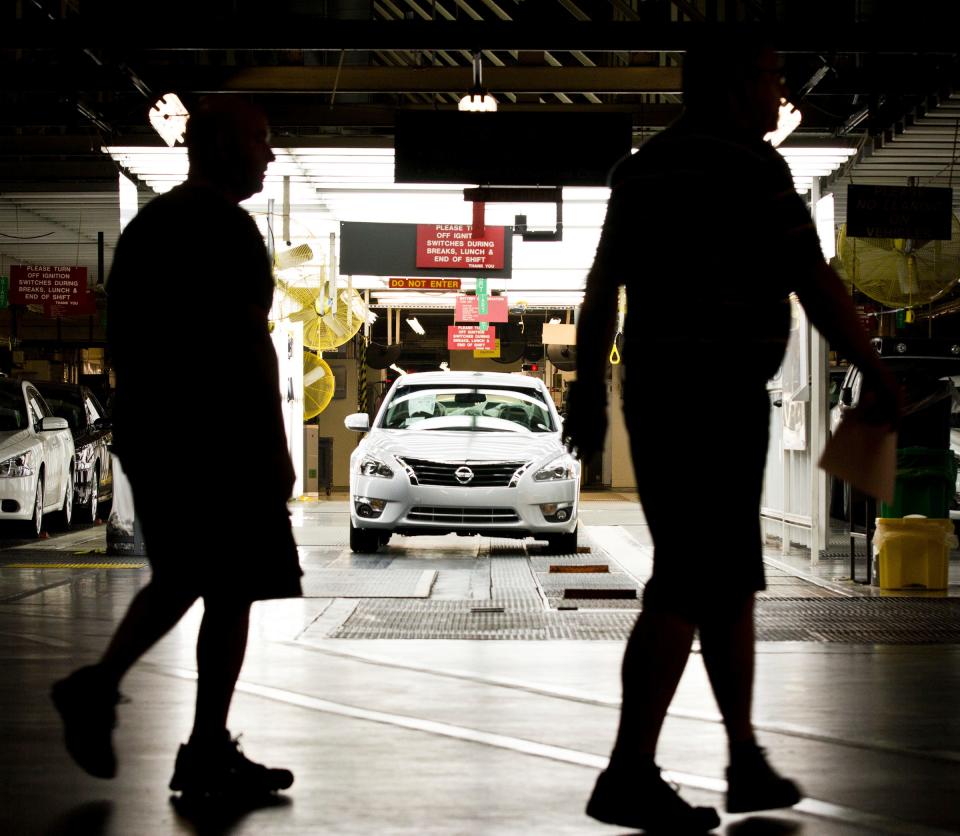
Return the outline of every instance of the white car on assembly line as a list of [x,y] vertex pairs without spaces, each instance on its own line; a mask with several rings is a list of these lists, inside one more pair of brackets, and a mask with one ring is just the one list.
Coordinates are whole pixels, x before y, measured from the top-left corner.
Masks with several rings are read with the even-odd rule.
[[0,521],[21,521],[28,536],[38,537],[42,531],[44,513],[57,512],[56,525],[67,529],[72,521],[74,473],[74,443],[67,421],[54,415],[34,386],[29,381],[1,378],[0,383]]
[[368,433],[350,457],[350,547],[355,552],[374,552],[395,533],[406,535],[456,534],[519,538],[530,536],[545,540],[553,553],[576,553],[580,466],[561,444],[560,418],[545,384],[537,378],[497,372],[430,372],[400,375],[387,394],[371,428],[367,413],[352,414],[345,419],[346,428]]

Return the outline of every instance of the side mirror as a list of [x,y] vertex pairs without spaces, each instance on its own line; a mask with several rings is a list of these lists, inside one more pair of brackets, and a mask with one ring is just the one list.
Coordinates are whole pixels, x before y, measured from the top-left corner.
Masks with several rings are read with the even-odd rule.
[[369,430],[370,426],[370,421],[368,413],[354,413],[345,417],[344,424],[347,429],[358,432],[365,432]]
[[58,417],[49,416],[41,419],[39,430],[43,431],[64,430],[69,429],[69,425],[66,419]]
[[843,387],[841,391],[840,400],[843,405],[848,407],[852,405],[852,387]]

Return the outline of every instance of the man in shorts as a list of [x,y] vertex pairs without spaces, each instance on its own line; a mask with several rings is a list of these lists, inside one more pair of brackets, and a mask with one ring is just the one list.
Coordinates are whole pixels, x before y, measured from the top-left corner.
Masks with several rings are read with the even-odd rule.
[[[577,325],[578,376],[570,391],[564,431],[569,445],[585,460],[601,449],[606,428],[605,360],[612,344],[619,285],[626,285],[628,309],[623,348],[624,410],[640,498],[655,548],[654,571],[644,591],[643,608],[626,647],[622,668],[623,698],[620,726],[608,768],[599,776],[586,813],[603,822],[673,833],[709,831],[720,823],[714,808],[689,806],[660,776],[654,758],[661,727],[698,631],[702,656],[729,740],[726,810],[740,812],[791,806],[802,798],[797,785],[773,771],[755,739],[751,720],[755,593],[765,587],[759,513],[771,405],[765,384],[781,364],[790,328],[790,293],[796,294],[812,322],[837,350],[862,370],[867,399],[859,407],[867,421],[896,425],[898,409],[897,389],[872,348],[838,277],[824,260],[809,213],[794,189],[788,165],[762,137],[777,126],[779,106],[786,93],[777,52],[752,36],[717,37],[686,54],[683,66],[684,112],[678,121],[613,168],[608,210]],[[718,543],[710,548],[690,526],[706,501],[715,511]]]
[[300,568],[286,505],[295,482],[282,419],[278,370],[267,322],[273,294],[272,268],[256,222],[237,204],[261,190],[267,166],[273,159],[265,116],[250,104],[226,96],[202,101],[189,118],[185,138],[189,159],[188,180],[147,204],[121,234],[108,281],[108,344],[116,375],[113,446],[130,480],[152,571],[151,580],[136,596],[99,662],[79,669],[53,686],[51,698],[63,718],[67,751],[89,774],[110,779],[118,769],[112,742],[121,679],[131,666],[201,598],[205,604],[196,649],[198,677],[195,720],[190,740],[180,747],[170,787],[187,795],[249,797],[290,787],[293,773],[247,760],[227,729],[227,715],[246,650],[250,606],[255,600],[301,596]]

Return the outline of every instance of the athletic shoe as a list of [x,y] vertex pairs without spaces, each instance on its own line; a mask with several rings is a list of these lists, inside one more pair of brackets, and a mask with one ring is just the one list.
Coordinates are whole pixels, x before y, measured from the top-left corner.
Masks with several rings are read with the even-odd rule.
[[660,775],[660,770],[655,767],[644,767],[631,774],[621,769],[615,772],[608,769],[600,774],[586,809],[587,815],[601,822],[653,832],[677,834],[703,834],[719,826],[721,820],[713,807],[694,807],[685,802]]
[[792,781],[779,775],[768,763],[763,749],[757,746],[755,750],[732,761],[726,772],[728,786],[726,802],[727,812],[738,813],[789,807],[801,801],[802,793],[797,785]]
[[180,746],[176,760],[175,769],[169,788],[187,795],[220,797],[244,795],[255,796],[287,789],[292,785],[294,777],[291,771],[284,769],[270,768],[250,760],[243,754],[239,745],[239,738],[232,739],[228,735],[222,742],[203,744],[191,742]]
[[107,779],[115,777],[118,768],[112,742],[112,732],[116,724],[116,706],[122,699],[116,687],[107,681],[96,666],[88,666],[79,669],[53,685],[51,689],[51,698],[63,721],[65,746],[69,754],[80,767],[93,776]]

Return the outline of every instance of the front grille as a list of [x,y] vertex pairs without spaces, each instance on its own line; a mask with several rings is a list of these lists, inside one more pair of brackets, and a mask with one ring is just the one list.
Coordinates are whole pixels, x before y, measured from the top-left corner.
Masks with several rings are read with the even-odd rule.
[[[441,462],[403,457],[399,460],[406,465],[408,475],[412,484],[439,486],[485,487],[515,486],[520,473],[529,465],[524,462]],[[466,482],[459,480],[455,474],[460,468],[468,468],[473,474],[472,478]]]
[[417,506],[408,511],[408,519],[412,521],[451,524],[498,524],[519,522],[519,517],[513,508],[479,507]]

